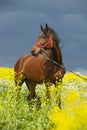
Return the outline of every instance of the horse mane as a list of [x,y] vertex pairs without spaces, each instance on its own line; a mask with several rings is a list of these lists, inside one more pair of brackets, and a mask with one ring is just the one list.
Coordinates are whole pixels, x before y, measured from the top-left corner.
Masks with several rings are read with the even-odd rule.
[[53,38],[53,39],[57,45],[58,47],[60,42],[61,41],[60,37],[59,37],[57,32],[53,31],[55,30],[49,27],[49,32],[52,34]]
[[49,29],[50,34],[52,34],[54,43],[56,44],[54,44],[55,46],[56,52],[55,52],[58,57],[57,56],[58,60],[57,58],[58,61],[56,62],[60,62],[58,63],[63,64],[62,61],[62,57],[61,50],[59,45],[60,41],[60,39],[58,35],[54,30],[55,29],[53,29],[49,27],[48,29]]

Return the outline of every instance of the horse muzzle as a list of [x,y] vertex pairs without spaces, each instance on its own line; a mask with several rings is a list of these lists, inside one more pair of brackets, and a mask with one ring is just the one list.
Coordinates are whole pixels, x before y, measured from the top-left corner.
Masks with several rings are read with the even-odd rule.
[[31,53],[33,56],[37,56],[39,54],[43,54],[44,52],[45,51],[41,50],[38,52],[37,53],[33,50],[32,49]]
[[31,54],[34,56],[38,55],[36,54],[35,51],[31,51]]

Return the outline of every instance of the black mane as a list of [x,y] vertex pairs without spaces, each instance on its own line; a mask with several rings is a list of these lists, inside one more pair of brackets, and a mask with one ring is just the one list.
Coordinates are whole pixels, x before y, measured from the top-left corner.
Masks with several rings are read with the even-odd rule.
[[58,33],[54,31],[55,30],[49,27],[49,29],[50,33],[54,36],[53,37],[57,44],[59,44],[60,40],[61,42],[59,35],[58,37]]

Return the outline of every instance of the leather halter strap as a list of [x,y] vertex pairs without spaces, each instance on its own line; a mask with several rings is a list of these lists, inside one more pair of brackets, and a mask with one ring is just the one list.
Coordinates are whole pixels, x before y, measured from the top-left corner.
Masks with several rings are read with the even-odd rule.
[[53,47],[52,34],[51,36],[50,34],[49,40],[43,45],[42,45],[37,42],[35,44],[36,46],[42,49],[49,48],[53,48]]

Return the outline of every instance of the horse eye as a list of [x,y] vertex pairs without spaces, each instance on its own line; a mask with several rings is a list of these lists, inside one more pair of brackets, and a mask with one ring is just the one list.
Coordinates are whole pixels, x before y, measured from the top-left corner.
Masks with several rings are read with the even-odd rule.
[[42,47],[44,44],[45,43],[41,43]]
[[46,33],[45,32],[42,38],[44,39],[48,37]]
[[43,36],[43,39],[47,38],[45,37],[47,36]]

